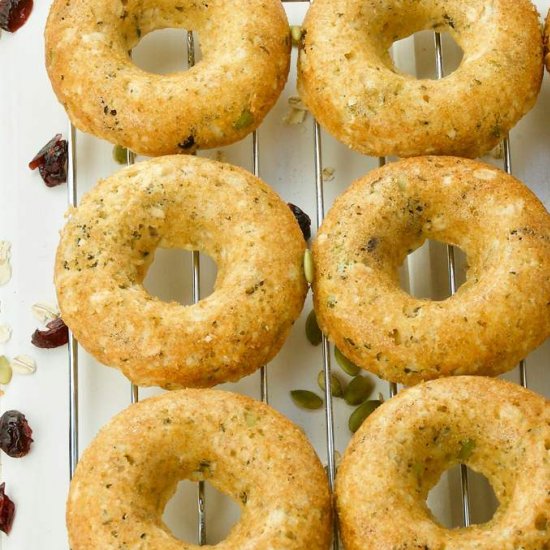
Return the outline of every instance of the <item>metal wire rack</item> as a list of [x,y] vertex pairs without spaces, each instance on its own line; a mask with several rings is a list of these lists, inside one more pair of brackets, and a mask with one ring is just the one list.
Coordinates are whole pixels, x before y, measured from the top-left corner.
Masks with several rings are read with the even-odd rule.
[[[74,336],[70,332],[68,345],[69,381],[69,472],[72,479],[78,460],[79,454],[79,410],[78,391],[79,365],[78,344]],[[324,380],[326,451],[327,470],[330,488],[333,492],[336,474],[335,429],[331,382],[331,345],[323,334],[321,346]],[[314,180],[316,203],[316,219],[317,227],[321,226],[325,213],[325,196],[323,176],[322,135],[320,125],[315,120],[314,125],[313,148]],[[75,207],[78,201],[76,140],[77,136],[76,129],[70,124],[69,141],[68,204]],[[204,482],[199,482],[197,496],[197,541],[200,546],[206,544],[206,523]],[[463,526],[469,526],[471,522],[470,509],[470,496],[467,467],[461,465],[461,495]],[[201,296],[200,256],[198,251],[192,251],[192,291],[193,303],[197,303]],[[457,289],[457,279],[454,247],[447,245],[447,262],[448,282],[450,293],[454,294]],[[444,63],[440,33],[434,33],[436,75],[438,79],[444,77]],[[254,132],[252,138],[252,163],[254,175],[260,176],[260,140],[258,132]],[[268,381],[268,369],[265,365],[261,370],[260,385],[261,400],[267,403],[269,390]],[[188,67],[195,65],[195,49],[193,33],[188,31],[186,44]],[[511,149],[508,137],[503,141],[504,161],[504,169],[507,173],[512,174]],[[524,360],[519,365],[520,384],[527,388],[527,367]],[[139,388],[131,383],[130,388],[130,403],[136,403],[139,399]],[[334,526],[333,550],[340,549],[336,520]],[[396,383],[388,383],[388,394],[391,399],[398,391]],[[127,164],[134,164],[134,154],[128,151]],[[382,157],[378,159],[379,166],[386,165],[387,159]],[[300,0],[283,0],[284,3],[298,2]]]

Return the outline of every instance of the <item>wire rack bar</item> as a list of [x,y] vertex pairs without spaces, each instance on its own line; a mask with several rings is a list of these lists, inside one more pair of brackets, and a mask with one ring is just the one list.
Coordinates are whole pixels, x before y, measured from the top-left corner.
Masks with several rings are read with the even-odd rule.
[[[197,534],[198,544],[202,546],[206,544],[206,509],[205,486],[204,481],[199,481],[197,491],[197,510],[198,514],[197,523]],[[194,305],[200,301],[200,252],[195,249],[192,253],[192,300]],[[196,62],[194,36],[192,31],[188,31],[186,35],[186,40],[187,62],[188,69],[194,66]]]
[[[69,378],[69,470],[71,480],[75,471],[79,456],[79,416],[78,387],[78,343],[72,332],[69,329],[68,348]],[[67,197],[69,206],[76,207],[78,201],[77,182],[76,128],[70,123],[68,142],[68,152]]]
[[[335,438],[331,375],[330,343],[323,333],[322,338],[322,353],[325,390],[324,389],[325,399],[326,439],[327,447],[327,466],[330,491],[334,492],[336,472],[335,457]],[[315,177],[316,199],[316,213],[317,229],[321,226],[324,216],[324,188],[322,174],[322,164],[321,131],[319,124],[314,120],[314,155]],[[333,539],[333,550],[339,550],[339,542],[337,520],[335,516],[334,520]]]
[[[260,177],[260,142],[258,129],[252,133],[252,151],[253,173],[256,177]],[[266,364],[260,368],[260,398],[262,402],[267,403],[269,402],[268,384],[268,368]]]
[[[470,526],[471,522],[470,500],[469,489],[469,476],[467,467],[462,463],[460,467],[461,489],[462,503],[463,523],[465,527]],[[449,287],[451,295],[455,294],[457,290],[456,263],[455,258],[455,251],[453,245],[447,245],[447,262]],[[438,32],[434,33],[435,53],[436,75],[437,79],[444,79],[444,67],[442,49],[441,36]]]
[[[503,147],[503,159],[504,169],[506,173],[512,175],[512,166],[511,149],[509,136],[506,136],[502,143]],[[521,360],[519,364],[519,375],[520,385],[525,388],[529,387],[528,386],[527,371],[527,365],[525,360]]]
[[[139,387],[131,381],[130,388],[130,400],[131,404],[135,404],[135,403],[139,402]],[[129,149],[127,149],[126,154],[126,162],[127,166],[132,166],[135,162],[135,154]]]
[[[389,398],[393,397],[398,393],[397,384],[394,382],[389,382],[388,385],[388,390]],[[378,166],[381,167],[385,166],[387,164],[387,160],[386,157],[379,157],[378,160]]]

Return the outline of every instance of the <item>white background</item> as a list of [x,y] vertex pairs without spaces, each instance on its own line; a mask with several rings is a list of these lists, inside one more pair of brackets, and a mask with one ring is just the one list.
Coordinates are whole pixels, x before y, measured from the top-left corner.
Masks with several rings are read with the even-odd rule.
[[[12,356],[25,352],[37,359],[38,373],[27,377],[15,375],[0,401],[1,412],[15,407],[26,414],[33,429],[35,442],[31,453],[22,460],[1,456],[2,478],[18,509],[11,536],[0,538],[4,550],[67,549],[64,509],[69,480],[68,453],[68,362],[66,346],[55,350],[40,350],[30,345],[30,336],[38,325],[30,310],[33,302],[55,301],[52,263],[67,202],[66,185],[49,190],[26,165],[39,148],[59,131],[67,135],[68,120],[51,90],[43,62],[43,30],[49,5],[37,1],[29,22],[15,34],[3,33],[0,39],[0,239],[12,242],[13,279],[0,289],[0,323],[9,323],[13,329],[12,341],[0,347],[0,354]],[[311,116],[301,125],[287,126],[281,121],[288,110],[288,97],[296,95],[294,68],[283,95],[260,129],[260,175],[278,191],[285,200],[299,205],[315,220],[315,198],[313,148],[313,125]],[[269,367],[269,402],[304,428],[324,463],[326,460],[324,411],[306,412],[297,409],[290,400],[289,390],[301,388],[317,391],[316,378],[322,364],[320,347],[313,348],[304,337],[304,321],[311,308],[310,297],[283,350]],[[549,206],[550,87],[547,77],[536,107],[511,133],[513,170]],[[83,450],[99,428],[113,415],[130,403],[129,383],[116,371],[96,364],[85,352],[80,352],[80,445]],[[145,285],[162,298],[191,303],[191,266],[189,253],[159,252]],[[335,168],[335,179],[325,183],[326,208],[355,179],[377,165],[377,159],[364,158],[323,134],[323,165]],[[146,37],[134,55],[141,67],[165,71],[184,67],[185,44],[183,31],[161,31]],[[422,247],[406,265],[415,294],[438,296],[446,286],[445,260],[438,246]],[[78,187],[80,196],[97,181],[118,169],[111,159],[112,145],[78,134]],[[394,54],[399,68],[425,75],[433,71],[432,37],[424,34],[397,44]],[[166,520],[177,535],[195,542],[196,518],[193,487],[182,482],[182,489],[170,504]],[[429,501],[443,521],[459,523],[461,510],[456,474],[444,479]],[[209,493],[207,504],[209,543],[220,540],[237,514],[235,506]],[[528,358],[529,387],[550,396],[549,351],[548,342]],[[336,448],[343,453],[349,439],[347,420],[352,409],[340,400],[335,400]],[[223,150],[227,161],[252,169],[252,139]],[[491,499],[484,486],[472,482],[474,519],[485,519],[491,510]],[[259,398],[259,373],[227,388]],[[202,295],[210,291],[215,275],[211,261],[203,260]],[[292,24],[299,24],[306,10],[307,2],[285,4]],[[388,394],[388,384],[378,380],[377,392]],[[538,10],[545,15],[550,2],[537,1]],[[449,62],[456,52],[451,46],[446,53]],[[506,376],[517,382],[517,370]],[[334,365],[342,380],[347,377]],[[485,159],[501,166],[501,160]],[[143,397],[154,392],[149,390],[141,392]],[[216,150],[205,154],[215,158]]]

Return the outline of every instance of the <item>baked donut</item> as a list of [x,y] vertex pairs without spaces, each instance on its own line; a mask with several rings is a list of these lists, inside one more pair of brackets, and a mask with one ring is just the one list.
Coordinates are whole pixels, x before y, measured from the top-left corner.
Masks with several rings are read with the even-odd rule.
[[[290,209],[269,186],[242,169],[210,160],[188,156],[168,156],[137,164],[102,181],[83,197],[79,207],[71,210],[57,250],[55,281],[62,317],[84,348],[106,365],[117,367],[134,383],[145,386],[156,385],[167,388],[211,386],[224,381],[234,381],[262,366],[276,355],[303,306],[307,288],[302,266],[305,243],[299,227]],[[157,247],[205,251],[217,263],[218,271],[214,292],[196,305],[184,306],[176,302],[167,303],[148,294],[142,284]]]
[[[536,9],[529,0],[429,0],[416,0],[314,0],[303,23],[303,41],[299,58],[299,91],[304,102],[325,129],[335,137],[356,151],[375,156],[397,155],[403,157],[431,154],[446,154],[470,157],[480,156],[494,147],[535,103],[541,84],[543,64],[541,31]],[[448,32],[462,48],[464,56],[458,69],[442,80],[417,79],[396,69],[389,52],[392,43],[423,29]]]
[[[54,0],[46,26],[46,66],[54,91],[75,125],[82,130],[126,147],[137,153],[152,156],[192,152],[198,148],[212,148],[233,143],[257,128],[280,94],[288,75],[291,45],[288,20],[279,0],[210,0],[206,3],[187,0],[156,0],[152,3],[135,0]],[[145,72],[133,64],[129,53],[146,34],[166,27],[190,29],[199,32],[202,59],[187,71],[162,75]]]
[[[316,269],[313,286],[315,310],[320,327],[350,360],[385,379],[409,385],[428,379],[461,374],[496,375],[510,369],[550,335],[550,215],[532,192],[517,180],[494,167],[474,161],[449,157],[423,157],[392,163],[354,182],[334,203],[322,225],[313,246],[313,257]],[[466,281],[451,298],[441,301],[414,298],[399,287],[398,269],[408,254],[420,246],[428,238],[458,246],[466,253],[469,267]]]
[[550,55],[549,51],[550,31],[550,11],[549,11],[546,18],[544,28],[544,50],[546,70],[550,71]]
[[[343,457],[336,480],[336,498],[342,537],[346,550],[428,549],[433,550],[515,550],[544,550],[550,548],[550,405],[543,397],[514,384],[500,380],[466,376],[432,381],[401,392],[378,408],[357,431]],[[488,478],[501,505],[489,522],[460,529],[446,529],[437,522],[426,505],[428,493],[444,471],[461,462]]]
[[205,480],[240,504],[241,520],[234,526],[225,540],[215,546],[220,550],[262,550],[270,548],[280,550],[328,550],[331,534],[331,509],[327,478],[317,456],[301,430],[269,406],[240,395],[213,390],[182,390],[146,400],[123,411],[106,425],[82,456],[71,484],[67,508],[67,526],[72,550],[106,550],[133,549],[192,550],[200,547],[174,538],[162,521],[163,510],[181,479]]

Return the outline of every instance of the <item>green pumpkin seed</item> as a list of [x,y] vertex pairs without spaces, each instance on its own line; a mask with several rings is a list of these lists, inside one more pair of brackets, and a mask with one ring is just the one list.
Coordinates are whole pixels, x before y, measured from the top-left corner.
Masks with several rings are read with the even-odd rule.
[[348,358],[344,356],[340,350],[335,346],[334,350],[334,354],[337,362],[344,372],[351,376],[356,376],[360,372],[360,368],[349,360]]
[[[331,395],[334,397],[343,397],[343,390],[342,385],[340,381],[335,374],[331,374]],[[317,378],[317,382],[321,390],[325,391],[325,375],[324,371],[320,371]]]
[[461,447],[458,454],[458,459],[461,461],[465,461],[469,459],[473,452],[476,446],[476,441],[471,439],[467,439],[461,442]]
[[246,411],[244,415],[245,416],[245,420],[248,427],[254,427],[257,421],[257,417],[255,413],[251,411]]
[[413,473],[419,482],[422,478],[424,474],[425,468],[423,464],[418,463],[414,463],[411,468],[412,473]]
[[242,112],[238,119],[235,121],[233,125],[235,129],[240,130],[246,128],[254,123],[254,117],[251,111],[246,107]]
[[354,378],[351,381],[347,386],[343,396],[347,404],[354,406],[363,403],[371,394],[374,388],[374,384],[372,379],[359,375]]
[[294,390],[290,392],[292,399],[297,406],[304,409],[311,410],[320,409],[323,405],[323,400],[316,394],[310,391],[306,390]]
[[377,400],[370,400],[365,402],[361,405],[353,412],[349,418],[348,425],[349,428],[352,433],[356,432],[368,416],[381,405],[381,402]]
[[13,372],[8,359],[4,356],[0,356],[0,384],[8,384],[11,380]]
[[128,156],[128,149],[120,145],[115,145],[113,148],[112,154],[113,156],[113,160],[119,164],[123,165],[127,164]]
[[318,346],[322,341],[322,333],[318,325],[315,312],[313,309],[309,314],[306,320],[305,328],[306,336],[309,342],[314,346]]
[[306,249],[304,255],[304,272],[306,280],[309,284],[313,284],[314,274],[314,265],[311,250]]
[[298,46],[300,45],[301,37],[302,39],[302,30],[301,26],[297,25],[291,25],[290,27],[290,31],[293,45]]

